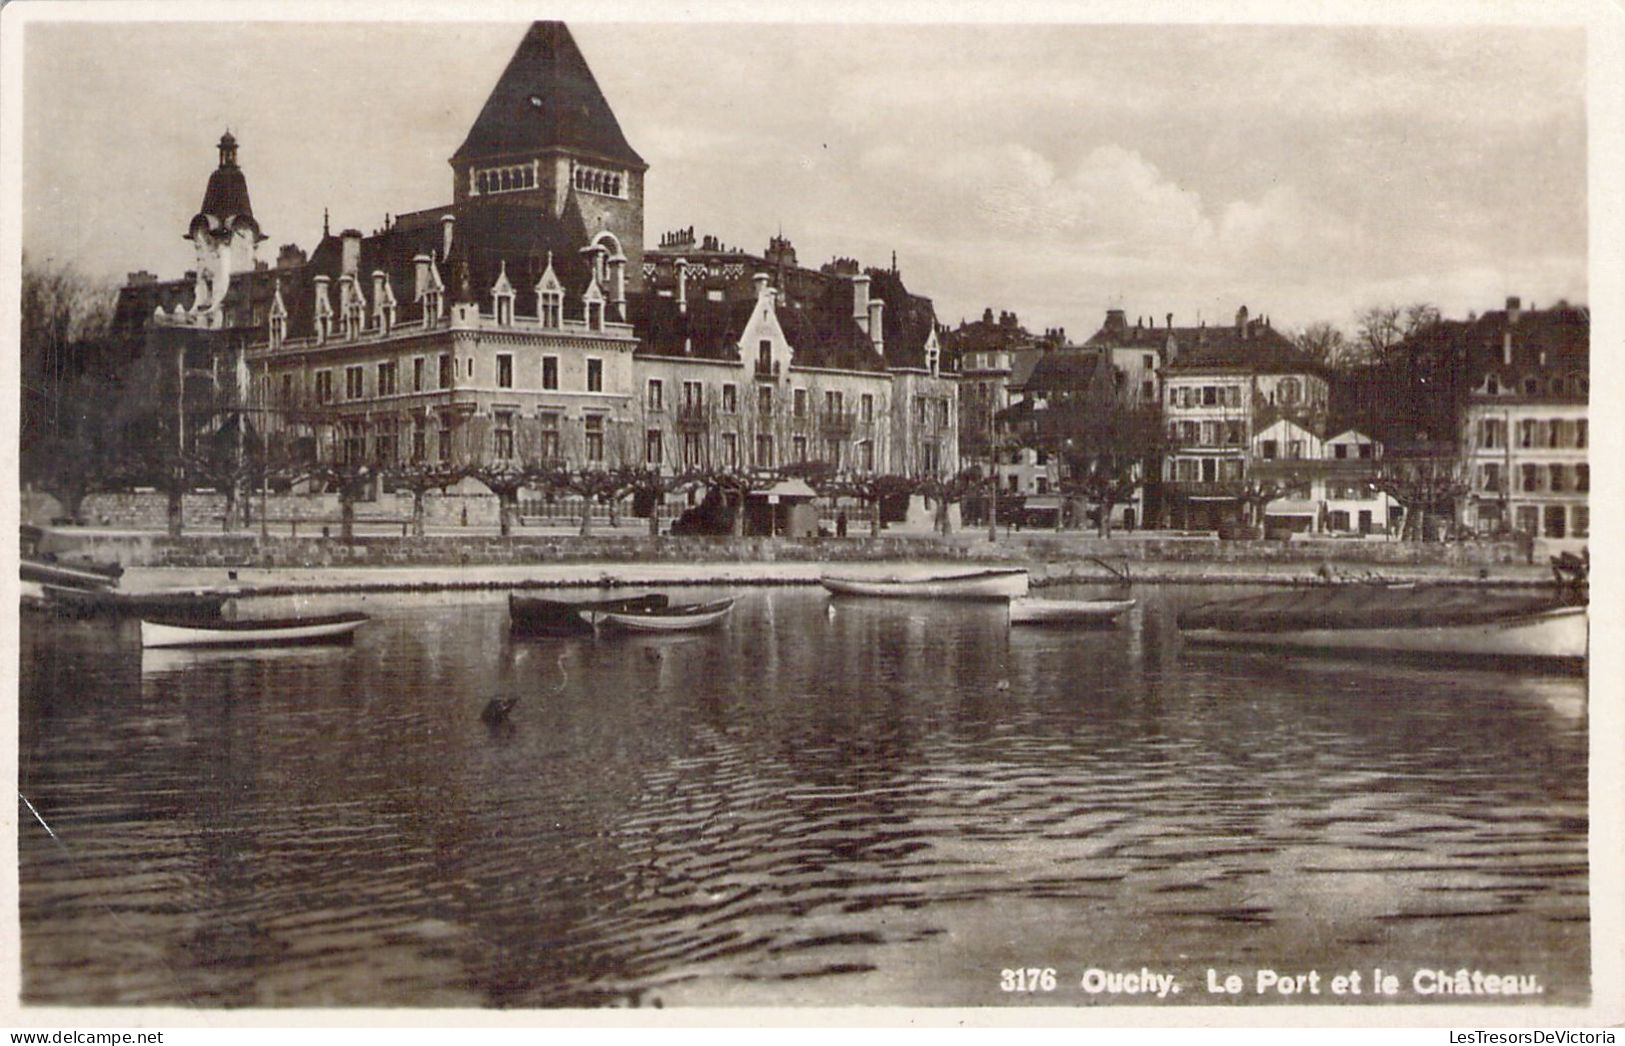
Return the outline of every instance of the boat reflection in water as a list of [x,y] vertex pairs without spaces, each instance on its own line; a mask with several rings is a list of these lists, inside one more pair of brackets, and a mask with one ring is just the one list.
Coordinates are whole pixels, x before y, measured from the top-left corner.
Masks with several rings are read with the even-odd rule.
[[[1076,992],[1033,1000],[1001,992],[997,970],[1035,962],[1062,970],[1071,989],[1085,968],[1166,970],[1184,986],[1174,1005],[1198,1002],[1207,966],[1309,970],[1470,966],[1539,977],[1544,1005],[1583,1003],[1590,991],[1585,680],[1184,647],[1175,611],[1222,591],[1142,587],[1117,630],[1012,629],[1001,604],[832,600],[821,589],[693,590],[692,600],[739,596],[727,627],[664,637],[510,639],[504,596],[373,598],[353,648],[187,655],[186,663],[150,668],[130,624],[25,623],[20,660],[19,786],[66,845],[29,820],[19,824],[22,1001],[32,1004],[485,1006],[720,1005],[1081,1005],[1112,1001]],[[507,729],[491,730],[479,717],[488,701],[514,698]]]

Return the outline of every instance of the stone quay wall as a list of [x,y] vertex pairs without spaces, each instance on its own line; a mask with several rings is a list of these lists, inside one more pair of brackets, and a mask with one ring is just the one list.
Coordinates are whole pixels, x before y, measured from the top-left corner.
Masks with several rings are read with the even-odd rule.
[[412,536],[359,536],[347,544],[338,539],[336,526],[331,536],[273,536],[263,541],[254,533],[196,533],[174,538],[162,533],[112,533],[90,528],[64,528],[53,531],[50,547],[76,551],[129,566],[303,568],[346,567],[427,567],[580,563],[862,562],[867,561],[1000,563],[1092,566],[1096,570],[1138,569],[1153,564],[1208,564],[1301,567],[1306,574],[1327,563],[1339,567],[1450,568],[1468,575],[1483,567],[1527,564],[1529,552],[1510,542],[1430,543],[1375,541],[1277,541],[1147,536],[1105,539],[1073,533],[1024,533],[1001,536],[996,543],[972,534],[826,538],[722,538],[653,536],[620,532],[593,536],[519,534],[505,539],[489,533]]

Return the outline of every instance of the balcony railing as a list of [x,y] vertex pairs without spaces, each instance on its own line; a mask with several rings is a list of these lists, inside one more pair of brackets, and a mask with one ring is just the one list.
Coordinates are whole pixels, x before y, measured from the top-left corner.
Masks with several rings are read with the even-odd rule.
[[759,379],[770,379],[777,380],[780,375],[780,364],[777,360],[770,363],[762,360],[757,360],[754,367],[755,376]]
[[820,430],[826,435],[838,437],[850,436],[855,429],[857,421],[857,411],[825,410],[819,413],[818,417]]
[[702,431],[708,427],[709,421],[709,412],[703,404],[690,402],[679,403],[676,409],[675,421],[677,430],[685,432]]
[[1177,496],[1236,497],[1241,491],[1241,484],[1236,481],[1170,481],[1164,483],[1164,491]]

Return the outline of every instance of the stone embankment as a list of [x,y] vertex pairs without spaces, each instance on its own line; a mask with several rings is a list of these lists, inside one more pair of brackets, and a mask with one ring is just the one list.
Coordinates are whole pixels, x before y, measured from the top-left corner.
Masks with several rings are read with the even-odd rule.
[[1550,578],[1546,568],[1512,543],[1427,544],[1391,541],[1236,541],[1139,533],[1106,539],[1074,532],[1017,532],[989,542],[985,533],[803,539],[658,537],[620,532],[595,536],[523,534],[508,538],[477,532],[410,537],[359,536],[347,544],[335,538],[210,534],[181,536],[90,528],[54,528],[47,546],[125,565],[128,590],[203,586],[248,588],[269,593],[334,589],[417,590],[619,584],[794,584],[814,582],[830,564],[868,571],[922,570],[941,565],[1003,564],[1028,566],[1037,586],[1067,582],[1217,582],[1304,583],[1326,576],[1436,579],[1468,582],[1533,583]]

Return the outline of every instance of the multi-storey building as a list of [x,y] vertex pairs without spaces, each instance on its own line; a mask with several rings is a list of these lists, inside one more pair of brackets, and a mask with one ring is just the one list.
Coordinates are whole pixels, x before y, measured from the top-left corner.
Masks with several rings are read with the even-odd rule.
[[1470,492],[1461,505],[1461,523],[1487,535],[1511,530],[1566,546],[1582,546],[1589,535],[1588,401],[1589,397],[1589,315],[1586,309],[1562,303],[1548,310],[1522,309],[1519,297],[1510,297],[1504,310],[1487,312],[1456,331],[1466,369],[1466,400],[1460,427],[1461,458]]
[[1340,430],[1327,438],[1301,422],[1282,416],[1255,432],[1250,447],[1250,475],[1262,483],[1281,487],[1281,495],[1264,506],[1264,523],[1268,531],[1351,536],[1385,535],[1397,529],[1402,520],[1402,510],[1392,497],[1379,489],[1378,481],[1383,444],[1354,429],[1331,426]]
[[775,239],[770,259],[724,251],[726,266],[696,249],[693,266],[664,239],[660,250],[644,254],[642,204],[647,165],[630,146],[564,24],[532,25],[451,162],[451,203],[389,218],[373,232],[327,230],[308,258],[285,246],[275,268],[252,261],[253,246],[262,236],[248,209],[246,182],[226,141],[194,232],[201,261],[191,287],[143,279],[124,292],[124,314],[151,304],[162,322],[231,332],[282,436],[323,457],[391,464],[422,461],[460,464],[560,460],[577,467],[636,465],[681,468],[776,467],[802,459],[871,472],[936,475],[956,470],[958,417],[953,375],[942,372],[932,303],[907,291],[896,269],[799,269],[787,240]]
[[1251,476],[1253,437],[1284,417],[1311,432],[1324,432],[1329,389],[1325,371],[1301,353],[1265,320],[1250,319],[1243,305],[1232,328],[1168,328],[1164,334],[1167,360],[1163,373],[1163,407],[1169,450],[1164,459],[1165,507],[1173,527],[1208,529],[1241,519]]

